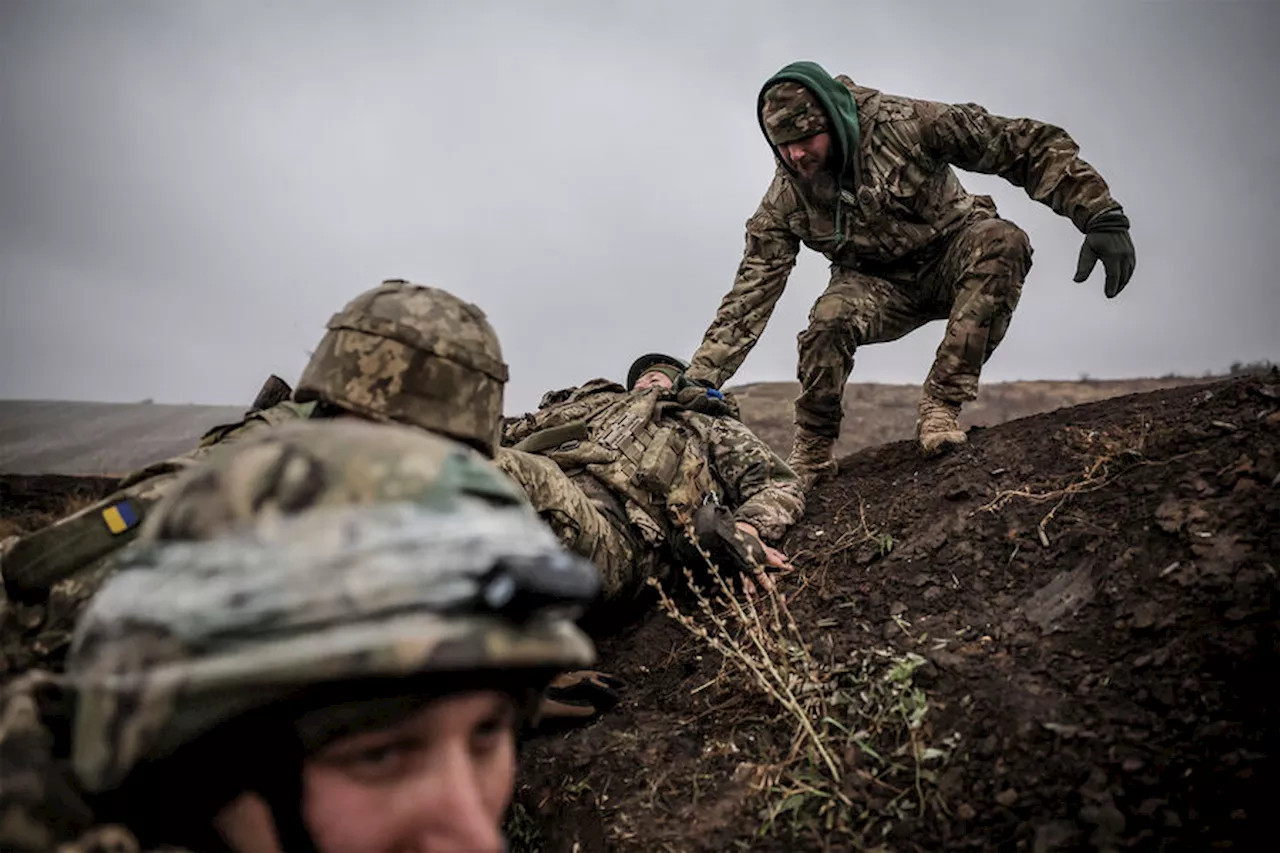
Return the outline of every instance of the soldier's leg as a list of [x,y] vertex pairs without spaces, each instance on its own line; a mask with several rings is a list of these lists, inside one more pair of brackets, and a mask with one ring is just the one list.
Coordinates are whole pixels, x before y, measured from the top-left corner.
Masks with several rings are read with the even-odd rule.
[[978,222],[955,237],[933,272],[932,289],[942,304],[950,303],[946,332],[924,386],[917,431],[923,448],[930,453],[966,440],[957,422],[962,404],[976,398],[982,367],[1004,337],[1020,297],[1022,285],[1031,264],[1031,246],[1026,233],[1012,223],[998,218]]
[[818,474],[805,479],[814,481],[835,468],[830,458],[843,416],[843,392],[853,366],[855,350],[859,345],[891,341],[901,337],[931,319],[923,314],[910,291],[883,279],[834,266],[830,284],[811,309],[808,328],[798,336],[798,377],[802,390],[795,402],[796,439],[789,462],[803,477],[809,470]]
[[601,572],[603,599],[608,602],[631,592],[637,581],[632,576],[638,563],[632,542],[555,463],[543,456],[504,448],[495,455],[495,464],[522,488],[534,508],[568,549],[592,561]]
[[981,369],[1006,334],[1031,262],[1032,251],[1028,237],[1018,226],[1004,219],[989,219],[976,223],[957,235],[942,257],[936,273],[940,295],[950,298],[951,304],[946,332],[925,385],[925,391],[939,399],[959,404],[976,398]]

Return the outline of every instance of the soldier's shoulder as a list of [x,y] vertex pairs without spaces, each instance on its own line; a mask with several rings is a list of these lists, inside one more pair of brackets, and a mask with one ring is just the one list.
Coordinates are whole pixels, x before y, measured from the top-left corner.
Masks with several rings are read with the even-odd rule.
[[588,396],[604,393],[625,393],[625,387],[615,381],[603,378],[596,378],[577,386],[547,392],[542,397],[538,406],[539,410],[550,408],[564,403],[576,401]]
[[241,438],[255,430],[301,420],[308,420],[314,416],[318,404],[313,401],[303,403],[287,400],[265,409],[247,412],[241,420],[212,427],[200,438],[199,446],[205,447]]
[[905,96],[879,92],[877,100],[877,120],[882,122],[909,121],[918,119],[923,113],[922,106],[927,102]]

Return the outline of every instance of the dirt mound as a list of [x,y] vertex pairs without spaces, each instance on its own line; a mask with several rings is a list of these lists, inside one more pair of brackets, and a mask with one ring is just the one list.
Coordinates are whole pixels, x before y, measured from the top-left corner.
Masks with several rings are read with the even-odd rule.
[[[967,447],[927,462],[905,441],[843,458],[840,478],[814,494],[807,519],[788,539],[799,570],[780,582],[799,632],[783,626],[762,640],[747,620],[714,605],[728,631],[721,631],[688,595],[676,602],[693,631],[659,611],[601,646],[605,666],[629,682],[622,705],[586,729],[536,738],[526,746],[513,833],[516,850],[820,850],[862,847],[896,850],[1251,849],[1267,829],[1277,782],[1277,577],[1280,555],[1280,397],[1274,374],[1107,400],[971,432]],[[775,665],[784,678],[742,674],[755,643],[755,667]],[[805,647],[780,641],[802,634]]]
[[[961,419],[964,426],[992,426],[1019,418],[1124,395],[1204,383],[1211,380],[1169,376],[1160,378],[1064,381],[1042,380],[982,384],[977,400],[965,406]],[[836,450],[839,455],[912,437],[921,386],[872,383],[848,383],[843,400],[844,416],[842,432]],[[763,382],[729,388],[738,397],[744,422],[785,458],[790,449],[794,428],[793,402],[800,390],[797,382]]]

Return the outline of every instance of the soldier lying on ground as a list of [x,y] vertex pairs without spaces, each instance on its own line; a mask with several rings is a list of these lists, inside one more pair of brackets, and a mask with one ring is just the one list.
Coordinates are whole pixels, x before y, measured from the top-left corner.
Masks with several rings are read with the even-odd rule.
[[[572,620],[599,590],[598,573],[586,561],[565,552],[503,476],[452,442],[408,428],[357,423],[292,424],[214,454],[171,489],[78,623],[63,679],[31,673],[11,685],[0,714],[0,849],[13,850],[118,851],[174,845],[198,851],[502,851],[500,823],[513,791],[515,730],[555,671],[591,664],[595,652]],[[57,716],[58,706],[75,710],[73,727]],[[73,779],[59,772],[69,757]]]
[[604,378],[545,395],[537,411],[507,422],[495,463],[518,483],[567,548],[590,559],[602,572],[602,622],[632,608],[650,578],[664,580],[678,565],[703,563],[692,539],[696,539],[727,569],[759,573],[763,568],[788,569],[787,556],[767,543],[777,542],[804,512],[804,497],[793,471],[762,441],[732,415],[720,393],[683,382],[684,362],[671,356],[652,354],[640,358],[630,368],[626,387]]
[[981,369],[1006,334],[1032,259],[1027,234],[998,215],[991,198],[966,193],[951,167],[1000,175],[1069,220],[1085,235],[1074,280],[1084,282],[1100,258],[1106,269],[1106,297],[1115,297],[1129,281],[1136,264],[1127,217],[1098,172],[1078,156],[1078,146],[1064,130],[1032,119],[995,117],[976,104],[951,105],[896,96],[859,86],[846,76],[833,78],[814,62],[789,64],[764,84],[757,102],[758,121],[777,158],[776,173],[756,213],[746,223],[746,247],[734,281],[692,360],[688,378],[717,388],[734,374],[762,334],[787,281],[802,242],[831,260],[831,283],[811,309],[808,329],[799,336],[798,370],[801,392],[795,403],[796,435],[788,462],[808,487],[836,471],[832,453],[843,415],[842,397],[858,346],[895,340],[928,322],[945,319],[948,327],[920,397],[917,436],[927,454],[966,441],[957,420],[962,404],[976,397]]
[[192,452],[131,473],[111,496],[11,545],[0,558],[0,572],[10,603],[0,593],[0,673],[18,672],[36,663],[57,668],[66,648],[75,615],[102,582],[111,555],[133,539],[150,510],[185,471],[201,462],[215,446],[230,444],[280,424],[299,420],[349,418],[406,424],[448,437],[490,457],[498,441],[507,373],[497,336],[481,310],[445,291],[392,279],[357,296],[329,320],[327,331],[302,374],[292,399],[247,415],[244,421],[211,429]]

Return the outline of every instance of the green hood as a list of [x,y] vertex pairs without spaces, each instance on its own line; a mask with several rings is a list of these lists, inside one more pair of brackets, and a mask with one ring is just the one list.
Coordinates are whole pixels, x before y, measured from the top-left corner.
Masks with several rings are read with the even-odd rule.
[[826,112],[831,125],[830,132],[837,149],[835,161],[841,163],[840,184],[845,187],[850,181],[851,165],[860,140],[857,106],[851,92],[815,62],[801,61],[787,65],[766,81],[758,93],[756,113],[761,130],[765,132],[762,114],[765,92],[774,85],[781,82],[795,82],[802,85],[814,94]]
[[[860,132],[856,102],[851,92],[815,62],[801,61],[786,65],[765,82],[758,93],[756,110],[758,122],[768,142],[762,115],[765,91],[779,82],[794,82],[802,85],[814,94],[826,113],[831,127],[830,132],[836,149],[834,161],[840,164],[837,176],[839,185],[845,189],[852,189],[855,182],[853,163],[860,139]],[[836,198],[836,245],[841,245],[845,240],[842,225],[842,202]],[[777,153],[775,148],[775,155],[787,171],[792,171]]]

